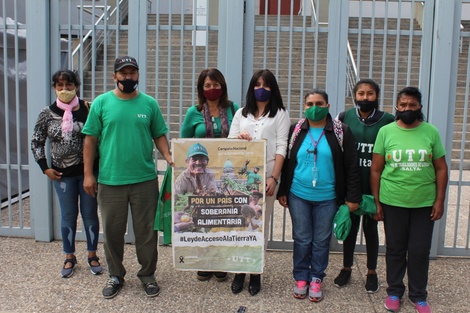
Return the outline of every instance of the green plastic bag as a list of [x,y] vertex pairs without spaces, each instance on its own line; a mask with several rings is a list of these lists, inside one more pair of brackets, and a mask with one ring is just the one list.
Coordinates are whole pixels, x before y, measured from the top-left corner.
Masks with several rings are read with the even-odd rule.
[[333,222],[333,233],[338,240],[344,241],[347,237],[350,231],[352,222],[351,221],[349,208],[346,204],[342,204],[339,208],[335,215]]

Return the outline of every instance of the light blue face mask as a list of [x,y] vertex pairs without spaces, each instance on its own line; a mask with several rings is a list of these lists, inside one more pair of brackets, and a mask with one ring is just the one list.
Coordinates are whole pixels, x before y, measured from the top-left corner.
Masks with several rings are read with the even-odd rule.
[[328,106],[322,107],[313,106],[305,110],[305,114],[306,118],[315,122],[317,122],[323,120],[327,115],[329,111],[329,110]]

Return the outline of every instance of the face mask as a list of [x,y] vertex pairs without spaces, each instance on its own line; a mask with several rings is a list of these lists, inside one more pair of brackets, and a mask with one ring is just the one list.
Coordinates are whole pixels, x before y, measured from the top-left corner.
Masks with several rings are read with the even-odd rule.
[[269,100],[270,99],[271,91],[264,88],[259,88],[254,90],[255,99],[260,102],[264,102]]
[[377,99],[373,101],[365,100],[359,101],[355,101],[356,105],[359,107],[360,111],[365,112],[363,113],[369,112],[378,107],[378,99]]
[[202,91],[205,98],[211,101],[215,101],[218,100],[223,93],[223,92],[222,88],[218,89],[212,88],[211,89]]
[[396,118],[402,121],[406,124],[411,124],[415,122],[416,120],[421,119],[422,115],[421,107],[420,109],[413,111],[414,110],[396,111]]
[[313,106],[305,110],[305,114],[306,118],[315,122],[321,121],[322,120],[326,117],[329,112],[329,110],[328,106],[322,107]]
[[[138,80],[135,80],[128,79],[124,80],[119,80],[118,79],[117,84],[121,84],[123,88],[121,91],[124,93],[130,93],[134,92],[137,88],[138,84]],[[118,87],[119,89],[119,86]]]
[[64,103],[69,103],[75,98],[76,94],[76,90],[62,90],[60,91],[56,91],[56,94],[59,100]]

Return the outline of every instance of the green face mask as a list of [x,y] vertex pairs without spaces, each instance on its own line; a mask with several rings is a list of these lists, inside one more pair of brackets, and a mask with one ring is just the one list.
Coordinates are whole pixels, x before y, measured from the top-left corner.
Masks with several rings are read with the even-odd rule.
[[317,122],[323,120],[327,115],[329,111],[329,110],[328,106],[322,107],[312,106],[306,110],[304,114],[305,114],[306,118],[315,122]]

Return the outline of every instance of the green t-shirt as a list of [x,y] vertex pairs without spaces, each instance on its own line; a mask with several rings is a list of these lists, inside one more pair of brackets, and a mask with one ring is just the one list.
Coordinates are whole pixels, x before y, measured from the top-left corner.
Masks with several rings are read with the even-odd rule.
[[394,122],[382,127],[379,132],[372,152],[384,156],[385,160],[385,165],[381,177],[379,194],[380,202],[389,205],[410,208],[428,207],[434,204],[436,196],[436,180],[435,169],[432,161],[445,156],[445,150],[442,144],[437,128],[429,123],[423,122],[416,128],[409,129],[401,128]]
[[141,92],[135,98],[127,100],[119,99],[112,90],[99,96],[93,101],[87,121],[82,131],[86,135],[97,137],[99,141],[99,171],[98,182],[107,185],[121,185],[137,183],[147,181],[157,177],[155,168],[153,139],[165,135],[169,132],[159,107],[155,99]]
[[[203,113],[197,110],[197,105],[193,105],[187,110],[180,132],[180,138],[206,138],[206,130]],[[233,119],[233,113],[238,110],[238,106],[236,103],[232,103],[233,105],[233,111],[232,111],[231,107],[227,107],[227,117],[228,121],[229,129]],[[217,128],[214,128],[214,138],[221,138],[221,124],[220,117],[216,117],[213,121],[217,124]]]

